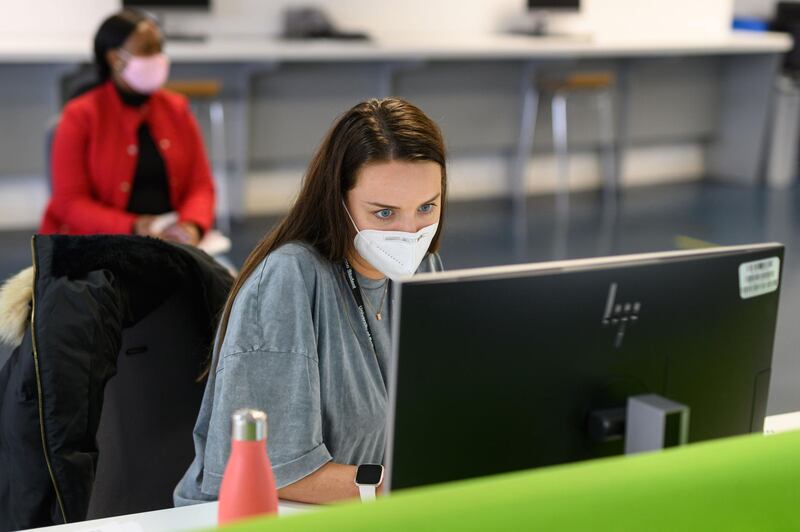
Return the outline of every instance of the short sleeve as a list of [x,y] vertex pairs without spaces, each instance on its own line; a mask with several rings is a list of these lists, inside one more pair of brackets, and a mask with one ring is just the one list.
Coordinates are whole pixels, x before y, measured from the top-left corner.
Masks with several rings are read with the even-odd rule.
[[307,476],[332,459],[323,439],[320,380],[314,312],[315,269],[309,266],[307,251],[297,246],[290,246],[271,254],[251,276],[237,295],[219,357],[205,456],[204,492],[216,493],[230,450],[231,415],[239,408],[254,408],[265,411],[268,417],[268,452],[278,486],[283,487]]
[[213,410],[210,421],[205,460],[204,492],[217,493],[230,451],[230,430],[232,413],[241,408],[254,408],[265,411],[268,417],[267,448],[278,488],[289,485],[311,474],[333,458],[323,442],[318,366],[315,361],[301,354],[260,351],[227,355],[217,376]]

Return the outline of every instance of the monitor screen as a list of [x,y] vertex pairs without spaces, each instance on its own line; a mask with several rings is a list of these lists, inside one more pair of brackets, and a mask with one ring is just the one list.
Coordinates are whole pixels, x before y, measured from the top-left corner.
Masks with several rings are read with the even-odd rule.
[[620,454],[624,452],[624,430],[597,438],[590,425],[600,412],[624,411],[629,398],[652,393],[689,407],[688,442],[762,431],[765,414],[777,314],[783,246],[777,243],[748,246],[492,268],[419,275],[394,285],[393,348],[386,459],[388,488],[392,490]]
[[209,9],[211,0],[123,0],[123,7],[130,8],[168,9]]
[[580,10],[580,0],[528,0],[528,9],[533,10]]

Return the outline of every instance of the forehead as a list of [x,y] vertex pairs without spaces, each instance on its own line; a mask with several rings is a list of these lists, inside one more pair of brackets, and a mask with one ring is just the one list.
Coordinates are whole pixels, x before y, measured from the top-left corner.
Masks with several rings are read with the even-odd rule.
[[427,161],[412,162],[404,161],[386,161],[369,163],[361,167],[357,173],[356,184],[352,191],[357,198],[363,201],[367,201],[390,205],[410,205],[429,200],[441,192],[442,170],[438,163]]
[[134,30],[123,43],[124,47],[134,52],[141,51],[147,51],[156,47],[160,48],[162,41],[161,31],[156,24],[149,20],[144,20],[139,22]]

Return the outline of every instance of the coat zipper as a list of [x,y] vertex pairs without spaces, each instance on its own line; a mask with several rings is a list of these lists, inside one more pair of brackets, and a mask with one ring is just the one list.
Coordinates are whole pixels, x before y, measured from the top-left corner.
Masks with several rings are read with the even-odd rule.
[[44,419],[44,410],[41,378],[37,345],[36,324],[36,299],[38,279],[38,260],[36,252],[36,235],[31,238],[31,246],[33,261],[34,282],[33,286],[32,295],[31,330],[32,347],[36,380],[38,399],[39,422],[42,445],[45,460],[62,517],[65,524],[67,523],[66,515],[60,491],[57,484],[50,460],[46,437]]

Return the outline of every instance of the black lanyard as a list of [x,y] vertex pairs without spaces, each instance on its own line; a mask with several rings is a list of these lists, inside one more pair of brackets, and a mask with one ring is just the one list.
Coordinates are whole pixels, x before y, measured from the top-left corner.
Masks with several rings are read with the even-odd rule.
[[370,327],[367,319],[365,306],[359,283],[357,279],[355,271],[352,268],[348,260],[345,258],[343,262],[346,281],[352,292],[361,318],[362,323],[367,333],[368,338],[373,350],[377,357],[377,352]]

